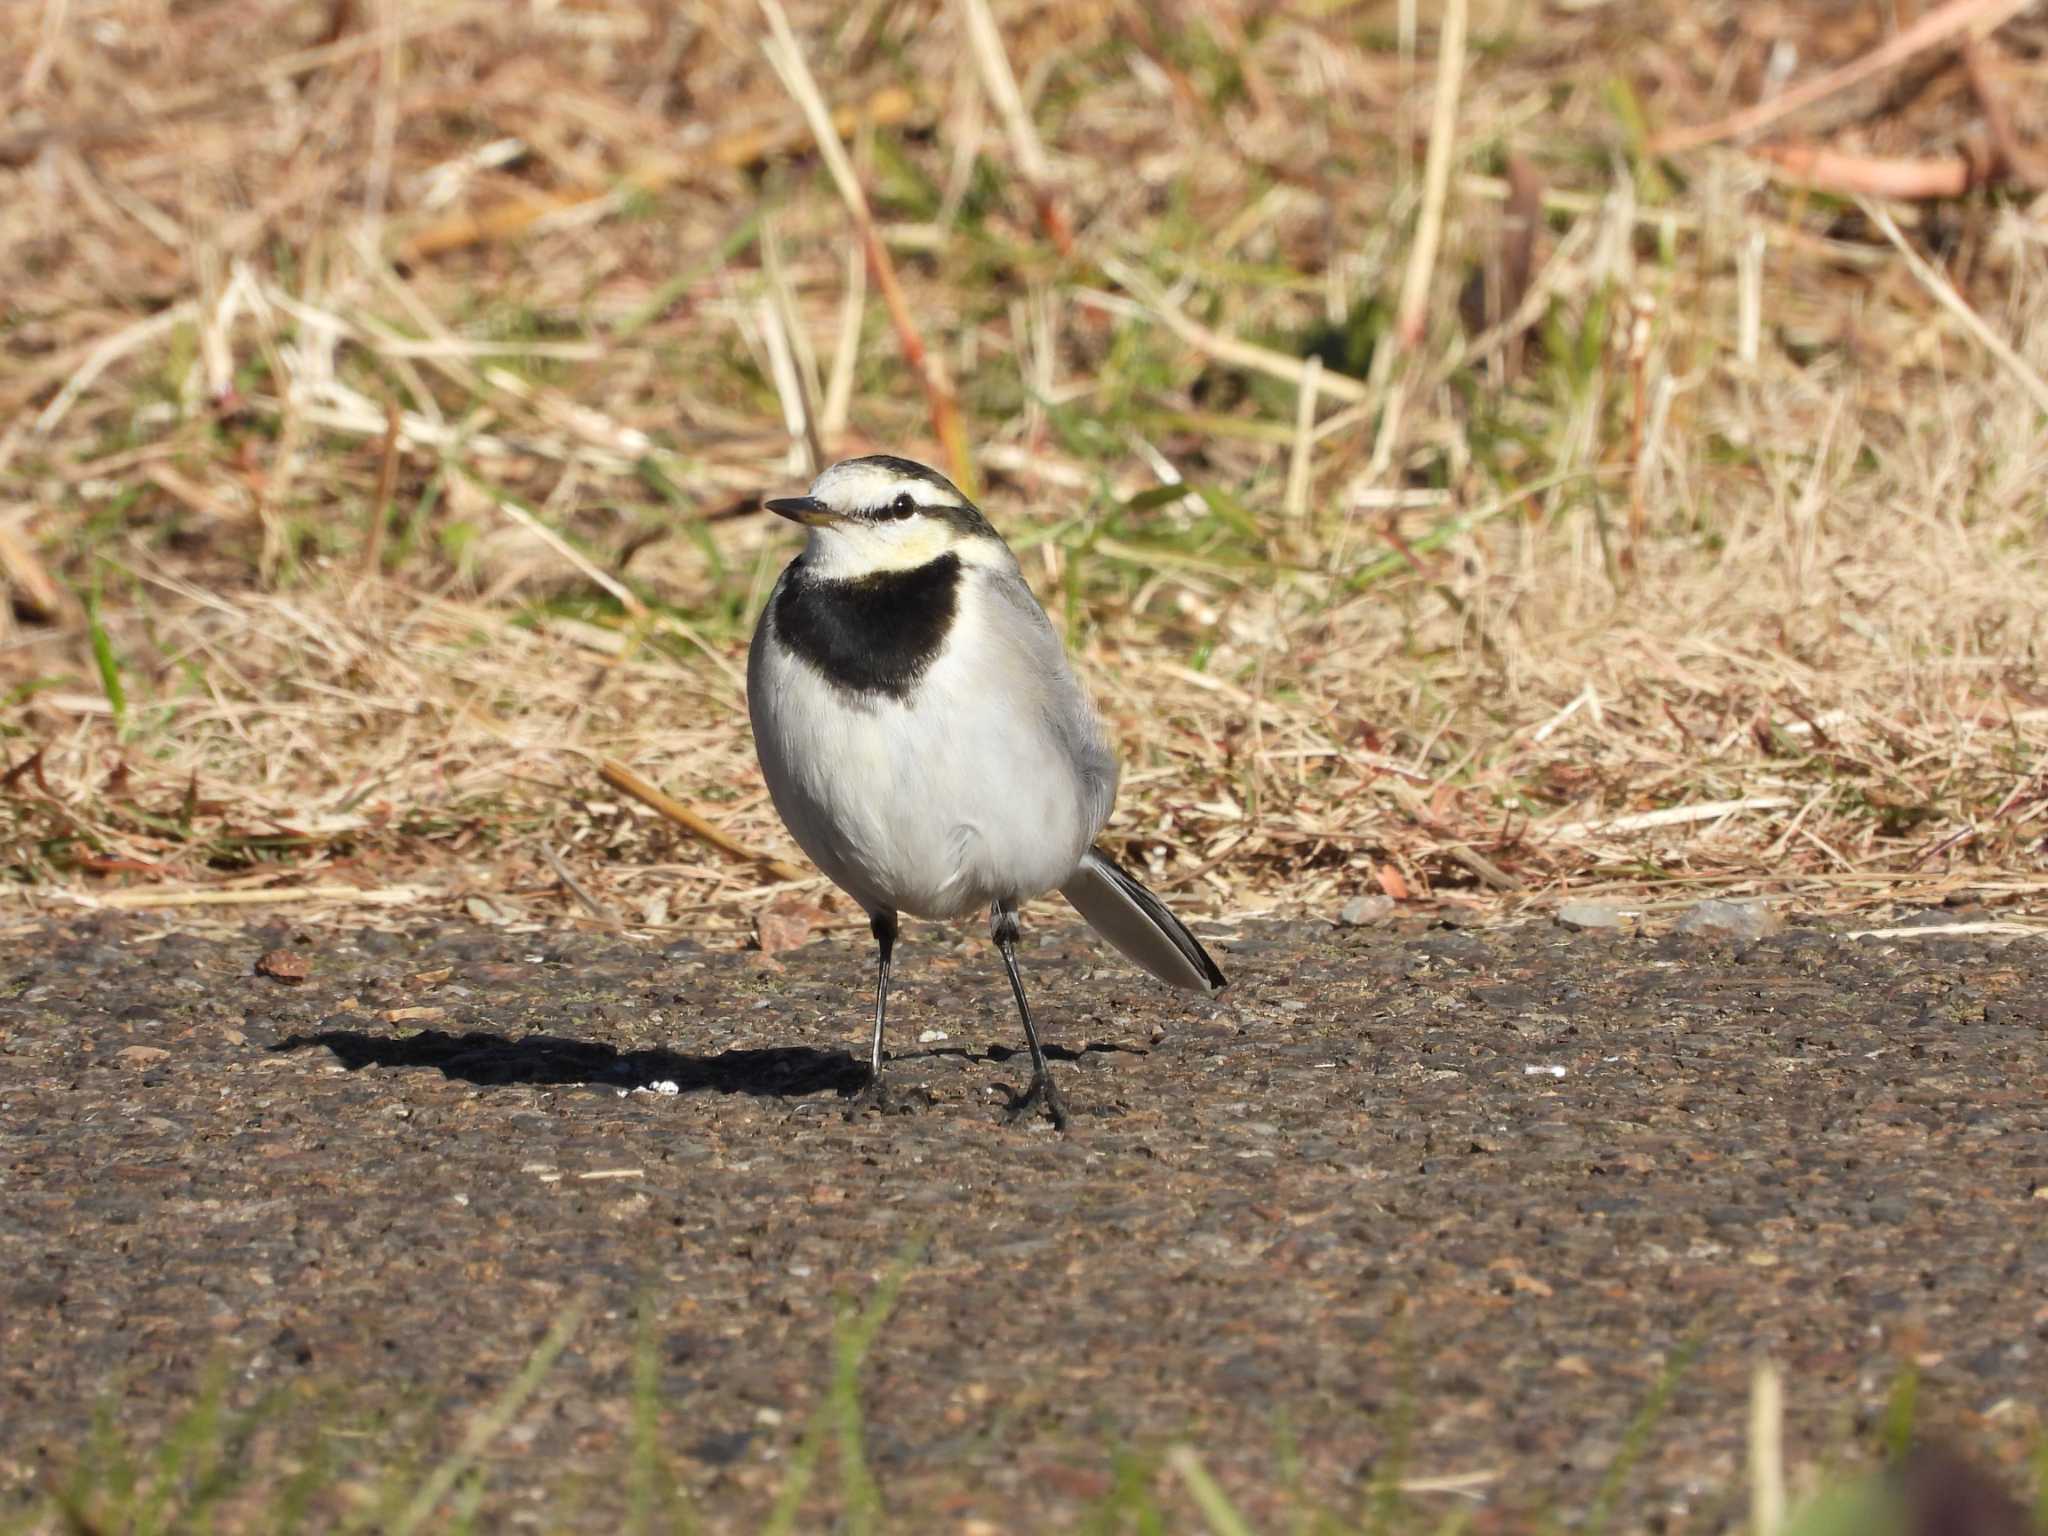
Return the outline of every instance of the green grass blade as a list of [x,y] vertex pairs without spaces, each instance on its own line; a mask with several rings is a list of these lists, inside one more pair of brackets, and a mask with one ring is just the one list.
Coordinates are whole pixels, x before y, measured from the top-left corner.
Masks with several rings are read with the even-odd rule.
[[305,1519],[315,1493],[331,1485],[334,1477],[334,1459],[329,1439],[324,1426],[316,1426],[308,1441],[301,1464],[283,1485],[270,1512],[272,1528],[279,1536],[294,1536]]
[[[1409,550],[1417,555],[1434,551],[1454,539],[1491,522],[1552,489],[1572,481],[1589,479],[1603,471],[1592,469],[1574,469],[1552,473],[1521,486],[1469,514],[1444,519],[1408,542]],[[1343,580],[1345,590],[1355,593],[1410,568],[1407,559],[1398,553],[1379,558],[1364,565]]]
[[476,1520],[483,1498],[483,1481],[479,1470],[472,1468],[462,1479],[454,1497],[454,1510],[448,1529],[449,1536],[471,1536],[476,1529]]
[[1214,1536],[1252,1536],[1249,1525],[1203,1466],[1191,1448],[1183,1445],[1175,1447],[1167,1453],[1166,1462],[1185,1486]]
[[1157,1455],[1137,1453],[1120,1445],[1112,1451],[1112,1487],[1088,1515],[1080,1530],[1080,1536],[1113,1536],[1128,1531],[1137,1536],[1164,1536],[1164,1522],[1152,1489],[1159,1465]]
[[628,1479],[629,1506],[626,1529],[630,1536],[650,1536],[656,1531],[693,1532],[696,1524],[681,1496],[673,1470],[663,1454],[660,1439],[659,1353],[655,1309],[651,1301],[642,1301],[635,1350],[631,1417],[632,1433]]
[[1399,1529],[1405,1505],[1402,1484],[1407,1473],[1418,1403],[1415,1379],[1415,1352],[1405,1307],[1389,1317],[1388,1329],[1398,1362],[1398,1382],[1390,1417],[1388,1453],[1378,1459],[1368,1492],[1369,1516],[1363,1528],[1373,1536],[1390,1536]]
[[474,1422],[459,1448],[429,1474],[405,1509],[390,1526],[388,1536],[408,1536],[421,1527],[493,1439],[504,1430],[543,1381],[591,1307],[591,1297],[586,1293],[570,1301],[519,1375],[481,1417]]
[[852,1536],[871,1536],[880,1514],[880,1494],[866,1462],[857,1381],[865,1349],[852,1328],[842,1328],[836,1344],[835,1374],[831,1392],[832,1416],[837,1436],[841,1496],[844,1507],[843,1525]]
[[211,1444],[203,1448],[207,1454],[174,1529],[204,1531],[212,1529],[212,1512],[248,1481],[255,1467],[248,1453],[256,1431],[270,1421],[283,1394],[278,1388],[264,1392],[252,1406],[229,1417]]
[[[857,1391],[859,1374],[876,1336],[893,1310],[905,1282],[924,1252],[925,1240],[919,1236],[905,1246],[884,1275],[868,1305],[849,1321],[843,1317],[836,1334],[834,1380],[826,1401],[809,1418],[764,1529],[764,1536],[786,1536],[793,1529],[829,1434],[838,1429],[841,1448],[841,1475],[852,1518],[870,1522],[880,1516],[880,1499],[862,1455]],[[860,1529],[874,1529],[871,1523],[863,1523]]]
[[797,1516],[814,1474],[830,1425],[829,1417],[821,1412],[814,1412],[809,1421],[786,1470],[768,1519],[762,1528],[764,1536],[786,1536],[795,1529]]
[[85,1448],[56,1497],[68,1525],[78,1525],[84,1512],[92,1507],[94,1493],[109,1495],[117,1508],[124,1508],[132,1499],[138,1475],[116,1430],[114,1420],[114,1388],[96,1401]]
[[143,1501],[128,1525],[132,1536],[156,1536],[177,1524],[173,1511],[174,1503],[188,1477],[200,1477],[219,1450],[222,1411],[226,1389],[226,1368],[218,1362],[209,1367],[196,1404],[176,1421],[152,1457]]
[[1884,1454],[1893,1463],[1903,1460],[1912,1446],[1917,1403],[1918,1373],[1910,1364],[1896,1380],[1889,1396],[1881,1431]]
[[127,703],[119,661],[110,637],[101,619],[96,593],[85,605],[85,611],[89,643],[102,689],[112,711],[117,731],[125,726]]
[[1667,1363],[1623,1437],[1622,1442],[1595,1495],[1583,1530],[1590,1536],[1599,1536],[1608,1526],[1622,1485],[1647,1446],[1648,1438],[1661,1419],[1678,1384],[1700,1351],[1702,1336],[1695,1334],[1682,1342]]

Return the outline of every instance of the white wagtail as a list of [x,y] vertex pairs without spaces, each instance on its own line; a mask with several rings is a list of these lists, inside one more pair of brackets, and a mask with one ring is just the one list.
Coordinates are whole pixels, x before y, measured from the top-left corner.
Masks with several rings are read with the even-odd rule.
[[866,911],[880,951],[868,1095],[883,1099],[882,1049],[891,961],[900,912],[943,921],[986,906],[1032,1056],[1033,1079],[1012,1117],[1040,1103],[1062,1129],[1067,1109],[1049,1074],[1014,955],[1022,903],[1056,889],[1120,952],[1162,982],[1208,993],[1226,980],[1191,932],[1151,893],[1093,845],[1112,809],[1119,772],[1099,718],[1007,545],[982,514],[946,477],[915,461],[881,454],[838,462],[819,475],[805,496],[767,500],[767,508],[810,529],[806,546],[773,588],[752,640],[748,676],[749,709],[762,771],[780,816],[803,851]]

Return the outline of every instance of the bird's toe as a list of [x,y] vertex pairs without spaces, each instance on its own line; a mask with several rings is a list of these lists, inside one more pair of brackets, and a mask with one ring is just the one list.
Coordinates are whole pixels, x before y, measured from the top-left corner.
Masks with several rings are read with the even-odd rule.
[[1005,1117],[1006,1123],[1014,1124],[1031,1117],[1042,1110],[1057,1132],[1066,1132],[1069,1124],[1069,1114],[1063,1097],[1049,1076],[1041,1076],[1034,1079],[1029,1088],[1011,1104]]

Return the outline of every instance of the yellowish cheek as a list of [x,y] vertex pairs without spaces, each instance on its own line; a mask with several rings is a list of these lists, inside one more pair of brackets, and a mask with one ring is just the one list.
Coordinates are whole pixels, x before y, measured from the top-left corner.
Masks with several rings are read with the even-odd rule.
[[886,538],[878,538],[867,552],[875,570],[909,570],[928,564],[955,547],[951,530],[942,524],[920,523],[893,531]]

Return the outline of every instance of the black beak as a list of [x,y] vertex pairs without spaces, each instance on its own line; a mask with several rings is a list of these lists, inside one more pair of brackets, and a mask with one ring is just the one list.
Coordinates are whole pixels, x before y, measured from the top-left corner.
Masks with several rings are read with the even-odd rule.
[[763,504],[770,511],[785,518],[807,525],[815,526],[840,521],[842,516],[813,497],[799,497],[766,499]]

